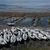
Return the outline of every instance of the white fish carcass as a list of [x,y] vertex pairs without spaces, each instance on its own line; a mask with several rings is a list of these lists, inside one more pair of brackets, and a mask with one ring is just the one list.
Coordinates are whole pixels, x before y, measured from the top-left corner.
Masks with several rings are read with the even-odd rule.
[[28,36],[33,39],[35,38],[34,33],[36,31],[32,30],[29,30],[28,32]]
[[7,43],[4,39],[4,37],[3,39],[1,34],[0,37],[0,44],[3,45],[7,44]]
[[21,41],[20,42],[22,41],[22,36],[20,35],[22,35],[20,30],[18,30],[17,41]]
[[15,43],[16,41],[16,36],[13,34],[10,39],[10,41],[11,43]]

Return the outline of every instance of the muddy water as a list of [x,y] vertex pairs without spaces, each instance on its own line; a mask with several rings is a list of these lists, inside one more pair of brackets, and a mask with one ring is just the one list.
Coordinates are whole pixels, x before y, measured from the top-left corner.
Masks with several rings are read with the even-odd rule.
[[50,26],[50,16],[48,16],[37,18],[32,18],[32,16],[27,17],[27,16],[22,17],[17,19],[17,17],[13,17],[9,16],[8,17],[4,16],[6,17],[0,17],[0,24],[4,25],[2,24],[7,25],[9,24],[7,23],[14,23],[14,25],[27,26],[46,26],[46,28],[49,24]]

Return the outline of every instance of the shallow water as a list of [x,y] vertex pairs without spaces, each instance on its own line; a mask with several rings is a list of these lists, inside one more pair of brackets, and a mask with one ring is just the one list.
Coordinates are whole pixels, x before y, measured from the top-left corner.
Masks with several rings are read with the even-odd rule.
[[50,25],[50,16],[43,16],[42,18],[42,16],[39,18],[32,18],[32,16],[27,16],[29,17],[25,16],[25,18],[23,15],[23,18],[17,18],[14,16],[15,17],[11,16],[13,17],[9,16],[5,16],[5,17],[0,16],[0,26],[1,24],[4,25],[2,24],[6,25],[10,25],[7,23],[11,23],[10,26],[13,22],[15,24],[13,25],[24,26],[46,26]]
[[9,9],[21,8],[41,8],[44,9],[42,8],[46,9],[50,9],[50,0],[0,0],[0,9],[7,9],[11,8]]

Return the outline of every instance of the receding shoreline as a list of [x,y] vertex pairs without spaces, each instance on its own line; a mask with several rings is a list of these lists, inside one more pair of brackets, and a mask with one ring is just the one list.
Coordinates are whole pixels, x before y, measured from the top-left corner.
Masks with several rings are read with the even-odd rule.
[[42,16],[50,16],[50,9],[7,9],[3,10],[5,9],[0,9],[0,16],[14,16],[18,17],[29,16],[34,16],[32,17],[39,16],[37,17]]
[[50,12],[1,12],[0,10],[0,16],[14,16],[18,17],[29,16],[34,16],[32,17],[38,16],[36,17],[43,16],[50,16]]

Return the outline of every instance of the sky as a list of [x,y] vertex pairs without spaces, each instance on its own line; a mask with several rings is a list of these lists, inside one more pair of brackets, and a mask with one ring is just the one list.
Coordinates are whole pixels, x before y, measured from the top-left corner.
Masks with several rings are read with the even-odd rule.
[[0,4],[11,5],[15,5],[24,7],[29,8],[39,8],[46,7],[50,7],[50,0],[0,0]]

